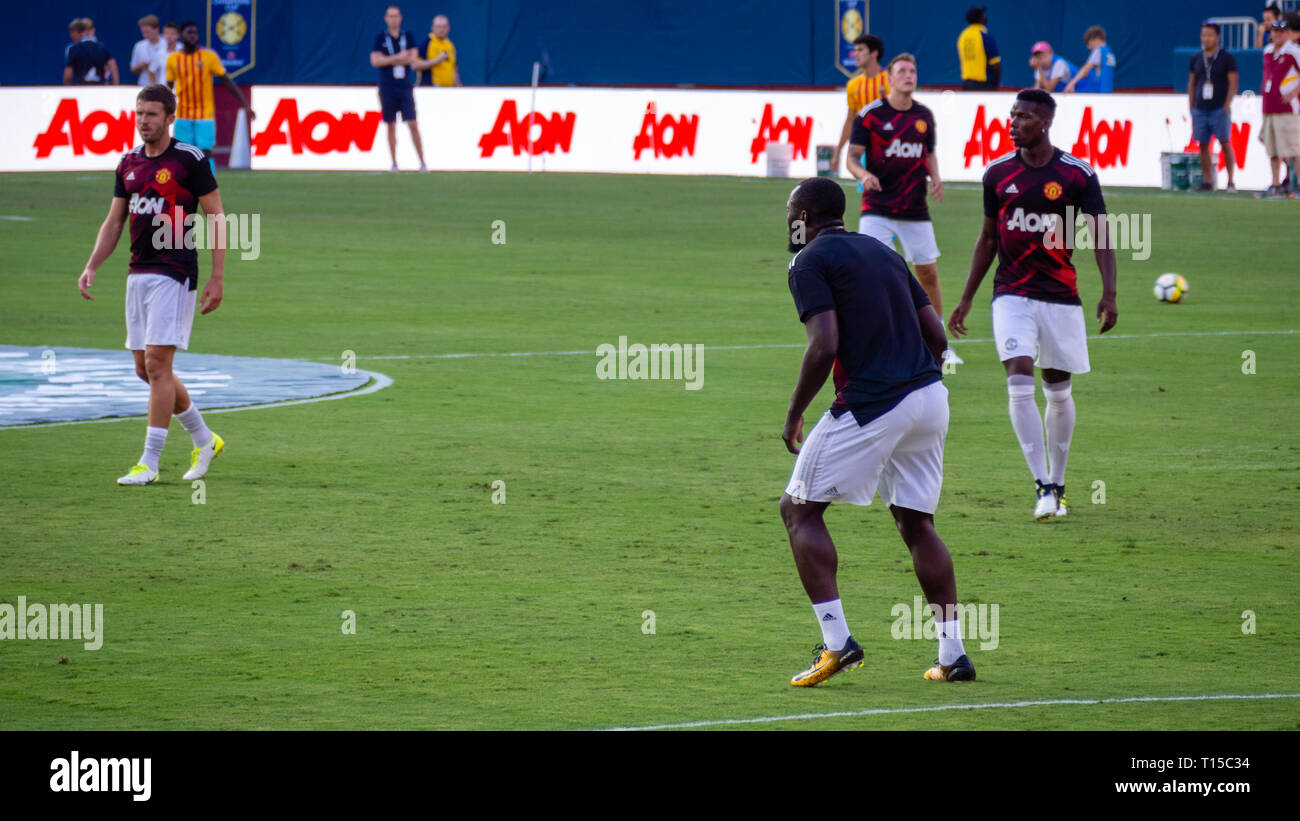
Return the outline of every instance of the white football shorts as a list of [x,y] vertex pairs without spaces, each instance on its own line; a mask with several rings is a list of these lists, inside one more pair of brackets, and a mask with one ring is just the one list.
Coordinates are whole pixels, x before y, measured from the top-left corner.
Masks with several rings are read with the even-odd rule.
[[1083,310],[1081,306],[1048,302],[1015,295],[1004,295],[994,298],[992,305],[993,333],[1001,362],[1019,356],[1035,356],[1034,366],[1055,369],[1074,374],[1088,373],[1090,369]]
[[896,235],[902,247],[905,260],[910,264],[930,264],[936,262],[940,255],[936,241],[932,223],[928,221],[918,221],[900,220],[874,215],[860,215],[859,232],[877,239],[893,249]]
[[792,497],[817,502],[844,502],[865,506],[871,504],[877,492],[885,503],[932,514],[936,511],[942,485],[943,452],[949,421],[948,391],[941,381],[910,392],[894,409],[860,427],[850,411],[834,418],[828,410],[804,440],[785,492]]
[[144,350],[148,345],[173,346],[178,350],[186,350],[192,326],[198,291],[191,291],[181,282],[163,274],[134,273],[127,275],[125,313],[127,332],[125,347],[131,350]]

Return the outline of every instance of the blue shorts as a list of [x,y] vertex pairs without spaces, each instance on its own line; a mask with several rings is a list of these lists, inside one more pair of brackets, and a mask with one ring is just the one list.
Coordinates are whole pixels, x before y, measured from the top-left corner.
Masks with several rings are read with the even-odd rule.
[[214,120],[198,120],[176,119],[173,125],[173,136],[179,141],[188,143],[206,151],[210,151],[215,147],[216,137],[216,125]]
[[397,87],[380,85],[379,93],[383,122],[392,123],[396,121],[397,113],[400,112],[403,120],[407,122],[412,122],[416,120],[414,95],[412,86],[401,86]]
[[1211,136],[1218,138],[1221,146],[1230,145],[1231,134],[1229,113],[1223,107],[1215,110],[1205,111],[1198,109],[1192,109],[1192,127],[1193,139],[1204,147],[1208,147]]

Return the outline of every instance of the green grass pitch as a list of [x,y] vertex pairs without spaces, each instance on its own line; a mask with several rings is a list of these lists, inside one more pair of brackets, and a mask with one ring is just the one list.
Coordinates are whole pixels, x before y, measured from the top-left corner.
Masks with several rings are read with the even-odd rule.
[[[1140,263],[1119,252],[1119,323],[1112,338],[1097,339],[1091,317],[1101,288],[1091,252],[1077,252],[1094,372],[1075,380],[1078,422],[1067,476],[1071,515],[1045,526],[1032,522],[1032,484],[1007,420],[1005,380],[991,341],[956,344],[966,363],[948,377],[952,414],[938,527],[954,556],[961,601],[1000,605],[1000,647],[982,652],[968,639],[980,680],[964,686],[922,681],[935,643],[891,639],[891,608],[920,592],[886,510],[833,505],[826,518],[840,551],[840,588],[850,626],[867,651],[866,666],[809,691],[788,686],[821,638],[794,569],[776,504],[793,464],[778,436],[805,341],[786,286],[785,181],[576,175],[226,173],[219,178],[227,211],[261,213],[261,259],[229,262],[222,308],[195,321],[191,351],[337,361],[346,349],[396,383],[371,396],[207,417],[229,445],[208,476],[205,505],[191,504],[187,435],[173,423],[159,484],[141,489],[114,486],[142,449],[142,420],[0,432],[0,602],[103,602],[104,647],[91,653],[72,641],[0,641],[0,729],[602,728],[967,704],[1300,692],[1283,672],[1300,644],[1297,620],[1300,348],[1295,203],[1108,189],[1110,211],[1152,214],[1152,258]],[[32,221],[0,220],[0,343],[121,349],[126,241],[101,271],[89,304],[75,286],[111,197],[111,174],[2,175],[0,213]],[[745,725],[783,728],[1296,729],[1300,699],[1173,701],[868,714]],[[618,340],[707,345],[701,391],[673,381],[599,381],[595,354],[437,359],[438,354],[589,351]],[[977,188],[953,186],[934,213],[946,301],[956,303],[982,216]],[[1186,275],[1192,290],[1183,305],[1157,304],[1151,283],[1166,270]],[[969,319],[973,338],[990,339],[991,273]],[[830,400],[827,388],[808,412],[808,428]],[[356,635],[341,630],[343,610],[356,613]],[[494,220],[505,221],[506,244],[492,243]],[[505,482],[506,504],[492,504],[495,481]],[[654,611],[654,634],[643,633],[643,611]]]

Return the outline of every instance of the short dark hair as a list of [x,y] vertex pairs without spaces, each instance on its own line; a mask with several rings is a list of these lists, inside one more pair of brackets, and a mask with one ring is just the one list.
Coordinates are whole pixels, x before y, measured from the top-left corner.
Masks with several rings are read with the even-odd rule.
[[137,101],[156,102],[163,104],[166,113],[169,117],[176,112],[176,99],[173,93],[166,85],[156,83],[143,87],[137,95]]
[[1217,35],[1221,35],[1220,27],[1218,23],[1208,20],[1202,22],[1201,27],[1204,28],[1211,28]]
[[1047,91],[1037,88],[1028,88],[1020,91],[1016,97],[1016,101],[1030,103],[1046,107],[1054,117],[1056,105],[1054,98]]
[[883,57],[884,50],[882,39],[876,35],[868,34],[863,34],[853,40],[853,45],[865,45],[869,52],[877,53],[877,62]]
[[69,31],[77,32],[86,30],[82,18],[74,18],[69,24]]
[[390,4],[385,7],[385,16],[389,9],[395,9],[402,14],[400,6],[396,4]]
[[1300,30],[1300,11],[1292,11],[1283,16],[1288,25],[1288,29],[1294,31]]
[[1095,25],[1088,28],[1084,35],[1085,44],[1096,38],[1106,41],[1106,32],[1104,28],[1098,25]]
[[1263,12],[1268,12],[1273,14],[1276,18],[1280,18],[1282,14],[1281,10],[1278,4],[1274,3],[1270,3],[1264,7]]
[[828,177],[813,177],[802,180],[797,187],[792,202],[795,210],[807,212],[810,223],[818,225],[833,221],[842,221],[845,213],[846,201],[843,189],[837,181]]
[[192,20],[187,20],[180,23],[179,30],[183,32],[186,28],[193,27],[197,29],[198,27],[196,22]]
[[973,24],[980,24],[986,20],[986,7],[972,7],[967,10],[965,18],[968,23]]
[[164,30],[168,28],[176,29],[179,33],[179,27],[177,23],[169,21],[162,25],[162,29]]

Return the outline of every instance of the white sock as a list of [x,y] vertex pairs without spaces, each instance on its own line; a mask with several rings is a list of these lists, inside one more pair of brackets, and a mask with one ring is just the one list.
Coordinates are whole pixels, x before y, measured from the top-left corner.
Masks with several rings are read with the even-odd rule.
[[837,651],[844,649],[850,634],[844,616],[840,599],[836,599],[812,604],[813,608],[822,632],[824,644],[828,650]]
[[168,434],[168,429],[149,426],[147,430],[145,448],[139,463],[146,465],[153,471],[157,471],[161,454]]
[[1047,401],[1045,416],[1046,437],[1047,447],[1050,454],[1050,480],[1052,484],[1064,485],[1064,478],[1076,416],[1075,404],[1072,398],[1071,383],[1067,380],[1056,384],[1044,383],[1044,391]]
[[1035,479],[1045,484],[1049,482],[1044,444],[1043,423],[1034,397],[1035,389],[1032,376],[1020,375],[1008,376],[1009,411],[1014,432],[1018,439],[1028,466]]
[[195,447],[205,447],[213,442],[213,437],[212,433],[205,423],[196,405],[192,401],[190,405],[185,411],[175,415],[192,438]]
[[938,654],[940,666],[950,666],[961,656],[965,653],[961,637],[960,622],[957,618],[949,621],[937,622],[939,637],[939,650]]

